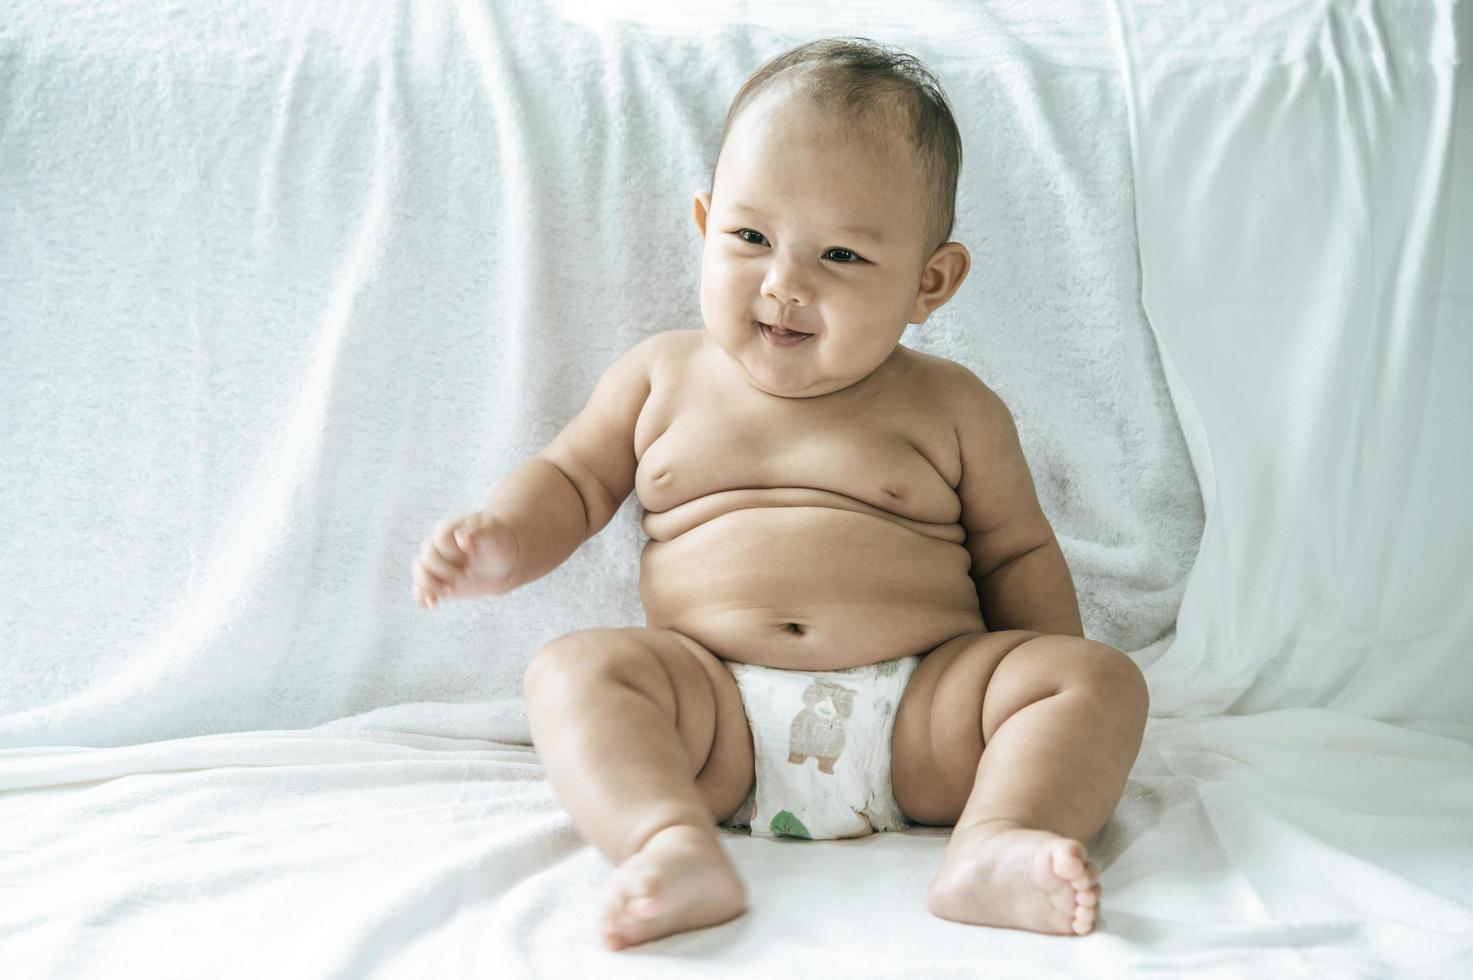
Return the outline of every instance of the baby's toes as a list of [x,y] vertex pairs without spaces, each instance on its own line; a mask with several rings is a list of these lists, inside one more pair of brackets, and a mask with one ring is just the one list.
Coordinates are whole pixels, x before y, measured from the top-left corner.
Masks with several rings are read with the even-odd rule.
[[1075,892],[1065,885],[1061,890],[1049,895],[1049,902],[1053,910],[1050,920],[1053,928],[1067,931],[1078,907]]
[[641,872],[615,889],[604,909],[602,929],[606,944],[615,949],[642,942],[646,939],[650,921],[659,915],[661,904],[656,893],[658,884],[653,876]]
[[1072,931],[1078,935],[1085,935],[1093,930],[1099,911],[1100,886],[1096,883],[1091,888],[1075,892],[1076,905],[1073,914]]
[[1050,843],[1051,869],[1056,877],[1072,884],[1087,874],[1089,866],[1085,859],[1084,847],[1080,842],[1070,839],[1061,839]]
[[642,924],[663,913],[666,904],[661,895],[661,882],[656,874],[646,871],[636,876],[626,894],[623,910],[627,921],[635,925]]
[[629,944],[626,934],[628,926],[625,915],[627,897],[621,892],[616,892],[606,899],[600,918],[600,928],[605,944],[613,950]]

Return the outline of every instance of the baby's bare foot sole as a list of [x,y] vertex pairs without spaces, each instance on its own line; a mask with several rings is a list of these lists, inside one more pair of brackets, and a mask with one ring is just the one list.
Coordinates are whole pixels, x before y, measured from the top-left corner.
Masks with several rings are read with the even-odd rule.
[[1094,928],[1099,901],[1098,871],[1086,859],[1083,843],[1048,832],[1000,824],[980,824],[955,831],[944,855],[942,865],[928,890],[929,908],[935,915],[952,921],[1064,935],[1085,935]]
[[606,947],[616,950],[678,932],[719,924],[738,916],[746,909],[745,888],[713,830],[675,825],[655,833],[640,851],[626,859],[617,869],[602,914],[601,929]]

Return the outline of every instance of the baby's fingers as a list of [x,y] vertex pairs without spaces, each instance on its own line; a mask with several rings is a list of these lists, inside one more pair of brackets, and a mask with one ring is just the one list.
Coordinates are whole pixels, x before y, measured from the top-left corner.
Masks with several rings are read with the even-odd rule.
[[420,554],[420,560],[430,573],[448,582],[454,580],[465,566],[467,557],[453,538],[454,522],[448,522],[439,528],[425,541]]
[[478,550],[478,537],[484,536],[480,533],[498,523],[493,519],[488,519],[484,513],[475,513],[466,516],[454,530],[453,539],[461,552],[467,556],[474,556]]
[[427,543],[420,556],[419,562],[432,578],[438,579],[441,586],[452,582],[460,575],[460,569],[446,561],[435,549],[432,544]]
[[445,583],[437,579],[428,572],[421,561],[416,560],[413,566],[412,575],[414,585],[413,592],[416,604],[426,608],[432,608],[446,592],[447,587]]
[[426,545],[432,545],[438,555],[453,567],[463,567],[466,562],[466,552],[460,541],[462,533],[466,526],[464,518],[444,520],[436,528]]

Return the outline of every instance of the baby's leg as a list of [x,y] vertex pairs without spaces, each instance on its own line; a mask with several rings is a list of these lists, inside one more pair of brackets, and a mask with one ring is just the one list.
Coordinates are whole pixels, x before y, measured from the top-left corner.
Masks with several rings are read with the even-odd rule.
[[1058,933],[1087,933],[1093,928],[1098,904],[1098,874],[1086,858],[1085,845],[1103,826],[1118,804],[1139,749],[1146,721],[1148,694],[1139,670],[1125,653],[1078,637],[1007,631],[959,636],[926,656],[913,674],[898,711],[893,742],[893,786],[897,802],[910,818],[927,824],[956,824],[939,870],[929,889],[929,906],[936,915],[953,920]]
[[745,910],[745,889],[720,843],[715,826],[743,803],[755,777],[751,734],[733,677],[716,657],[689,638],[664,629],[598,629],[571,633],[540,649],[523,677],[532,737],[554,791],[583,837],[619,866],[603,916],[604,942],[614,950],[668,934],[725,922]]

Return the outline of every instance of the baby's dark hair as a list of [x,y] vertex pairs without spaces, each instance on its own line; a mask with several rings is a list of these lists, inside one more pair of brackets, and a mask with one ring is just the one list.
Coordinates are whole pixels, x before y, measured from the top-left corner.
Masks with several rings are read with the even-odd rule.
[[782,53],[766,62],[748,78],[731,103],[722,132],[722,146],[737,116],[756,98],[778,84],[789,84],[825,109],[835,110],[852,121],[881,125],[906,134],[916,152],[926,180],[932,189],[932,207],[928,228],[935,246],[949,239],[954,224],[956,191],[962,156],[961,137],[938,78],[915,57],[865,38],[823,38]]

